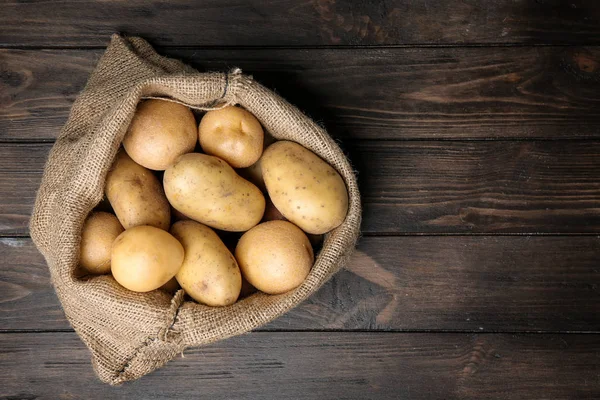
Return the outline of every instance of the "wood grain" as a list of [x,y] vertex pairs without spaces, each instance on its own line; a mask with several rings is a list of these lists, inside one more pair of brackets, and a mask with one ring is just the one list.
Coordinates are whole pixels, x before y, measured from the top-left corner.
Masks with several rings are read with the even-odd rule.
[[[371,2],[360,0],[257,1],[117,0],[98,2],[89,0],[41,1],[10,0],[1,4],[0,28],[0,400],[141,398],[146,399],[230,398],[318,399],[585,399],[600,398],[600,292],[597,285],[600,238],[600,3],[593,0],[518,0],[437,2],[428,0]],[[357,169],[364,206],[363,236],[351,263],[296,309],[255,332],[185,352],[185,356],[135,383],[115,388],[100,383],[93,374],[89,352],[68,325],[50,282],[48,268],[29,237],[27,225],[48,153],[70,110],[114,31],[146,37],[160,53],[183,60],[202,71],[240,67],[324,125],[342,145]]]
[[[600,141],[541,141],[537,142],[503,141],[446,142],[442,141],[357,141],[344,144],[357,171],[363,197],[364,209],[363,231],[370,234],[419,233],[600,233],[600,182],[597,177],[600,164]],[[3,236],[28,233],[27,224],[48,152],[52,143],[42,144],[6,144],[0,147],[0,232]]]
[[529,233],[600,232],[600,182],[597,177],[600,163],[600,141],[574,141],[565,142],[364,142],[351,149],[350,157],[359,173],[365,207],[363,229],[367,232],[394,233],[400,232],[453,233]]
[[35,196],[40,184],[43,170],[51,145],[47,144],[32,144],[28,145],[0,145],[0,234],[7,235],[28,233],[28,224],[35,200]]
[[100,383],[93,374],[88,352],[75,334],[66,333],[0,334],[0,396],[4,399],[109,399],[124,398],[162,399],[233,398],[290,399],[500,399],[504,400],[538,398],[559,399],[591,399],[600,396],[598,377],[600,342],[597,335],[486,335],[409,333],[252,333],[200,348],[185,350],[185,358],[177,358],[161,369],[135,382],[116,388]]
[[[536,331],[568,332],[575,331],[600,332],[600,292],[597,284],[600,237],[589,236],[583,237],[371,237],[363,238],[349,266],[339,273],[318,292],[291,312],[260,330],[399,330],[495,332]],[[1,330],[19,330],[70,329],[52,288],[44,260],[28,238],[1,238],[0,243],[0,324]]]
[[460,44],[532,44],[598,43],[600,39],[600,7],[594,0],[494,1],[433,2],[428,0],[372,2],[361,0],[340,1],[332,0],[312,0],[300,2],[290,0],[268,1],[255,0],[242,2],[217,0],[198,2],[175,0],[166,4],[160,1],[122,0],[101,3],[88,0],[62,1],[59,8],[52,2],[9,1],[4,3],[0,23],[3,28],[0,38],[0,46],[104,46],[112,33],[118,32],[145,37],[160,45],[239,46],[296,46]]
[[[184,60],[202,70],[226,70],[238,66],[325,125],[335,137],[343,140],[366,139],[536,139],[599,138],[600,127],[600,47],[520,48],[325,49],[299,50],[265,49],[208,50],[196,49],[161,49],[161,53]],[[55,139],[66,120],[72,103],[85,83],[100,55],[101,50],[79,51],[0,50],[0,141]]]

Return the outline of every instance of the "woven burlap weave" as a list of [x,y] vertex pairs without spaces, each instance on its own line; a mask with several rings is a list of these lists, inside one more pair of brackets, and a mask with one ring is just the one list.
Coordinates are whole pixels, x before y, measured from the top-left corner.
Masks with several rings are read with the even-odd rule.
[[[31,236],[47,262],[55,289],[70,323],[91,351],[94,369],[101,380],[114,385],[139,378],[164,364],[188,347],[202,345],[250,331],[276,318],[306,299],[343,266],[353,249],[359,233],[361,210],[359,194],[353,170],[337,145],[324,130],[279,96],[237,71],[230,73],[200,73],[178,61],[159,56],[144,40],[114,35],[110,44],[72,108],[68,121],[50,152],[30,223]],[[76,274],[82,225],[87,215],[102,199],[106,173],[111,165],[139,101],[146,97],[167,97],[201,110],[231,104],[239,104],[255,115],[275,138],[295,141],[313,151],[337,169],[344,179],[349,191],[350,205],[346,221],[327,236],[310,275],[300,287],[283,295],[271,296],[258,293],[227,307],[210,308],[184,299],[183,290],[172,296],[160,290],[147,293],[134,293],[123,288],[110,276],[99,276],[89,279],[79,279]]]

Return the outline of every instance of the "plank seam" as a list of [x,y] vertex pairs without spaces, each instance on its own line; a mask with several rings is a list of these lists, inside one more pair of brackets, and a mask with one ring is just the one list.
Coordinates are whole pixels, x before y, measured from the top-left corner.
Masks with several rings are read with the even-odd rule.
[[[491,331],[471,330],[426,329],[388,330],[350,329],[346,330],[338,329],[307,329],[309,330],[293,329],[286,330],[276,329],[272,330],[266,329],[261,329],[248,332],[247,334],[297,333],[343,333],[354,334],[359,333],[388,334],[466,334],[489,335],[544,335],[553,334],[596,335],[600,334],[599,330],[582,331],[576,330],[525,330],[521,331],[515,330],[508,330],[504,331],[498,330]],[[12,330],[0,330],[0,335],[5,334],[35,334],[39,333],[43,334],[60,333],[76,333],[73,329],[16,329]]]
[[[553,47],[561,48],[568,47],[595,47],[600,46],[600,41],[592,41],[588,42],[546,43],[523,43],[511,42],[489,43],[446,43],[442,44],[430,43],[399,44],[377,45],[263,45],[253,46],[249,45],[243,46],[199,45],[158,45],[154,46],[157,50],[166,49],[227,50],[258,50],[262,49],[269,50],[349,50],[372,49],[391,49],[448,48],[526,48]],[[36,45],[0,43],[0,49],[29,50],[104,50],[108,44],[108,41],[105,45]]]
[[[579,233],[567,232],[562,233],[560,232],[528,232],[522,233],[518,232],[512,233],[476,232],[472,233],[456,232],[441,233],[417,232],[361,232],[361,237],[487,237],[545,237],[591,237],[598,236],[600,239],[600,232],[583,232]],[[29,234],[10,233],[8,234],[0,233],[0,239],[32,239]]]
[[[378,143],[425,142],[436,142],[459,143],[486,142],[600,142],[600,137],[588,136],[584,136],[575,138],[569,137],[552,137],[546,138],[542,137],[504,138],[489,137],[477,138],[462,138],[458,139],[450,138],[397,138],[393,139],[385,138],[362,139],[360,138],[356,139],[338,140],[343,147],[345,143]],[[38,139],[4,138],[0,138],[0,144],[15,145],[53,145],[57,139],[42,138]]]

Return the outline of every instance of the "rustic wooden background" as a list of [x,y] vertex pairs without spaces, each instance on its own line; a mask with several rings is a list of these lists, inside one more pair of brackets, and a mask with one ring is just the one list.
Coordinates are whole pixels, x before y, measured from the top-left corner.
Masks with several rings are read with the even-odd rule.
[[[600,398],[600,20],[600,3],[594,0],[398,1],[185,0],[35,1],[1,0],[0,11],[0,399],[237,399],[571,399]],[[67,117],[69,109],[114,31],[144,36],[164,54],[183,59],[203,71],[239,66],[323,123],[339,141],[357,168],[365,207],[362,239],[352,263],[296,310],[255,332],[202,348],[193,349],[164,368],[132,384],[113,389],[96,381],[86,349],[66,322],[49,281],[47,267],[28,236],[28,220],[47,154]]]

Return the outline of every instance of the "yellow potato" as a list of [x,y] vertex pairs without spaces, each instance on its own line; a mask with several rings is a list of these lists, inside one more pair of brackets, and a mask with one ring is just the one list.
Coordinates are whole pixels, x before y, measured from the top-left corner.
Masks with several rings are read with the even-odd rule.
[[345,218],[348,208],[348,195],[346,187],[340,175],[328,164],[316,155],[297,143],[286,141],[280,141],[271,145],[265,152],[261,160],[263,176],[269,195],[277,209],[289,220],[308,233],[315,234],[322,234],[328,232],[341,224]]
[[208,227],[197,222],[188,220],[176,222],[171,229],[171,234],[181,242],[185,251],[185,256],[183,264],[176,276],[177,280],[186,293],[200,303],[212,306],[226,306],[234,303],[239,297],[242,283],[242,279],[238,265],[234,257],[214,231]]
[[89,215],[84,224],[82,231],[82,236],[80,250],[80,265],[92,274],[106,274],[110,272],[111,266],[110,262],[111,258],[111,248],[114,241],[124,230],[118,220],[114,215],[104,212],[94,212]]
[[157,170],[164,170],[170,165],[181,155],[193,151],[197,142],[198,132],[194,116],[190,109],[184,105],[162,100],[146,100],[139,104],[123,141],[123,145],[128,154],[134,161],[148,169]]
[[182,265],[184,258],[184,248],[178,240],[166,231],[150,226],[144,225],[128,229],[116,238],[112,248],[111,270],[116,281],[127,289],[138,292],[146,292],[160,288],[175,276]]
[[269,221],[256,226],[244,234],[239,241],[235,251],[235,255],[243,275],[249,283],[259,290],[269,294],[279,294],[284,293],[297,287],[305,280],[311,269],[314,261],[314,254],[310,243],[304,232],[290,222],[284,221]]
[[207,154],[216,156],[224,160],[235,168],[247,167],[253,164],[260,158],[263,149],[264,133],[259,121],[252,114],[240,107],[230,106],[217,110],[208,111],[201,120],[199,127],[199,140],[203,151]]
[[226,162],[216,157],[197,153],[190,153],[182,156],[171,166],[165,172],[163,182],[166,195],[168,200],[175,209],[192,219],[214,228],[227,231],[245,231],[256,225],[262,218],[265,206],[265,200],[263,195],[257,187],[239,176],[235,172]]
[[136,163],[122,150],[117,155],[116,159],[106,177],[106,195],[118,218],[125,229],[141,225],[149,225],[168,230],[170,223],[170,207],[160,182],[152,172]]

